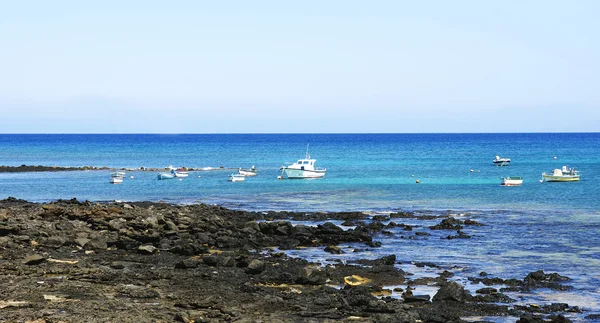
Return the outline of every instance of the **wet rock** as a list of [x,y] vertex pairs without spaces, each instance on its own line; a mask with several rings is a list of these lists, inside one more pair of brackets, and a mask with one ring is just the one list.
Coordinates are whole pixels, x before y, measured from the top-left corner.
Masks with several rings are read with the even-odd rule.
[[340,224],[343,226],[355,226],[356,224],[354,220],[347,220],[343,222]]
[[465,225],[479,226],[483,226],[484,224],[481,223],[474,220],[468,219],[467,219],[462,223]]
[[382,243],[378,241],[369,241],[364,243],[366,244],[366,245],[370,247],[376,248],[381,247]]
[[545,322],[541,316],[528,315],[524,315],[519,318],[520,319],[515,322],[517,323],[545,323]]
[[347,295],[344,300],[351,306],[368,306],[371,301],[376,300],[376,298],[370,294],[369,289],[364,286],[358,286],[347,289]]
[[394,265],[396,262],[396,255],[389,255],[378,259],[378,263],[379,263],[382,265]]
[[449,218],[445,219],[443,219],[439,224],[432,226],[428,227],[432,230],[460,230],[464,227],[460,224],[463,222],[452,217]]
[[326,222],[326,223],[317,226],[317,230],[316,234],[339,234],[345,231],[341,228],[330,222]]
[[550,323],[571,323],[573,322],[561,314],[560,314],[555,317],[551,319]]
[[457,230],[457,235],[449,235],[444,238],[449,240],[456,239],[468,239],[472,237],[466,234],[462,231],[461,230]]
[[524,279],[523,282],[524,285],[529,288],[540,288],[540,287],[553,289],[556,290],[569,290],[573,287],[560,284],[559,282],[569,281],[571,279],[568,277],[559,275],[558,273],[553,273],[547,274],[542,270],[537,270],[539,271],[529,273]]
[[428,302],[429,302],[430,298],[430,296],[428,295],[407,295],[403,297],[404,302],[407,303]]
[[468,292],[464,289],[464,287],[454,281],[450,281],[442,286],[434,296],[432,300],[435,302],[438,301],[442,301],[446,300],[451,301],[463,302],[470,296]]
[[372,217],[372,218],[373,221],[377,221],[381,222],[382,221],[386,221],[390,219],[391,218],[387,215],[376,215]]
[[485,287],[487,288],[483,288],[476,290],[476,293],[481,294],[489,295],[490,294],[494,294],[498,292],[499,291],[495,288],[489,287]]
[[413,263],[415,266],[420,268],[425,267],[435,268],[439,268],[439,266],[432,262],[413,262]]
[[331,245],[325,248],[324,251],[334,254],[342,254],[344,253],[342,249],[340,247]]
[[262,272],[264,270],[265,266],[264,262],[260,260],[254,259],[249,262],[247,267],[246,272],[250,274],[258,274]]
[[23,264],[28,265],[36,265],[41,263],[45,261],[47,259],[43,256],[38,254],[34,254],[29,256],[28,256],[23,260]]
[[317,267],[312,266],[308,266],[301,269],[299,277],[296,279],[296,283],[300,284],[315,285],[320,285],[324,284],[327,280],[327,275],[325,271]]

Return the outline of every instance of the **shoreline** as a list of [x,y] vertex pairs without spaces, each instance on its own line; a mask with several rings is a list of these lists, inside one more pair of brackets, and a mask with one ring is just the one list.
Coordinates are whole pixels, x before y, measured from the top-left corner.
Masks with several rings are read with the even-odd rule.
[[[537,306],[509,305],[515,302],[503,293],[510,291],[532,291],[543,288],[560,292],[569,290],[568,278],[556,273],[531,272],[526,278],[480,276],[471,278],[485,285],[503,283],[507,289],[484,288],[473,295],[452,280],[453,273],[443,270],[435,277],[411,279],[411,275],[398,268],[396,255],[325,266],[289,256],[284,251],[305,248],[319,248],[333,254],[341,252],[339,244],[355,243],[367,249],[379,247],[376,237],[386,232],[380,220],[360,212],[249,212],[202,204],[186,205],[147,202],[109,203],[82,202],[75,200],[60,200],[50,203],[35,203],[9,198],[0,201],[0,289],[7,291],[0,300],[0,319],[9,321],[44,318],[51,321],[125,321],[129,320],[197,322],[210,321],[314,321],[321,322],[355,320],[361,322],[462,322],[461,318],[480,316],[521,318],[521,322],[533,322],[533,316],[551,322],[569,322],[564,316],[583,315],[579,308],[560,303]],[[469,239],[464,227],[484,225],[468,218],[459,219],[447,215],[437,217],[441,222],[428,230],[447,230],[449,239]],[[413,295],[408,288],[395,290],[401,297],[391,297],[391,286],[428,284],[439,288],[435,295]],[[412,228],[401,223],[402,219],[422,216],[409,212],[389,214],[395,226],[410,232]],[[341,220],[355,227],[347,230],[330,222],[314,226],[304,225],[316,220]],[[419,264],[435,268],[435,263]]]

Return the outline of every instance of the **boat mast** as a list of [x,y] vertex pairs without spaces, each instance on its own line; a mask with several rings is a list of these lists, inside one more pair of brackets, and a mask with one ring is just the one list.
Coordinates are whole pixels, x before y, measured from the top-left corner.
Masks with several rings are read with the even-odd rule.
[[306,159],[310,159],[310,156],[308,150],[309,152],[309,144],[307,144],[306,155]]

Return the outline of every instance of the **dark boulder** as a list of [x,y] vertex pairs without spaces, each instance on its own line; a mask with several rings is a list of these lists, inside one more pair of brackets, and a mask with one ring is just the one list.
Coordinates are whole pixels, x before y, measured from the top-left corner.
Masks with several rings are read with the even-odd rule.
[[43,256],[38,254],[34,254],[29,256],[24,259],[23,264],[28,265],[36,265],[41,263],[45,261],[47,259]]
[[337,246],[332,245],[325,248],[324,251],[334,254],[342,254],[344,253],[342,249],[338,246]]
[[443,219],[439,224],[432,226],[428,227],[432,230],[460,230],[464,227],[460,224],[463,222],[452,217],[449,218],[445,219]]
[[464,302],[470,295],[464,288],[464,287],[454,281],[450,281],[442,286],[434,296],[432,300],[435,302],[438,301],[442,301],[446,300],[449,301]]
[[299,276],[296,280],[296,283],[300,284],[313,285],[320,285],[324,284],[327,280],[327,275],[325,271],[317,267],[312,266],[308,266],[301,269]]
[[255,260],[251,260],[248,264],[248,266],[246,269],[246,273],[253,274],[258,274],[262,272],[264,270],[265,266],[264,262],[256,259],[253,259]]

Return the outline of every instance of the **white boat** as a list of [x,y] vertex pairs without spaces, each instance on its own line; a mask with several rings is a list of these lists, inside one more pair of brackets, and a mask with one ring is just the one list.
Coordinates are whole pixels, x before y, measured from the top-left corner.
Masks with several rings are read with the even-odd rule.
[[238,173],[239,175],[248,176],[256,176],[258,171],[255,167],[256,166],[253,166],[249,169],[245,169],[239,168]]
[[171,173],[162,173],[157,176],[157,178],[160,180],[171,179],[175,178],[175,174]]
[[297,162],[291,165],[281,167],[282,173],[286,175],[288,179],[297,179],[316,178],[320,178],[324,177],[326,173],[326,169],[316,168],[315,165],[316,160],[310,158],[308,151],[308,146],[307,144],[306,158],[298,160]]
[[172,171],[172,175],[173,174],[178,178],[184,178],[189,176],[189,172],[185,171],[181,169],[177,169],[179,170]]
[[523,181],[522,177],[502,177],[502,184],[500,185],[507,186],[520,186],[523,182]]
[[240,182],[245,180],[245,176],[244,175],[236,174],[231,174],[229,177],[228,181],[233,182]]
[[111,173],[111,177],[125,177],[126,175],[126,173],[124,172],[118,172],[120,171]]
[[502,158],[498,156],[495,156],[495,158],[493,161],[494,164],[498,166],[506,166],[511,162],[510,158]]
[[569,170],[567,174],[564,173],[562,169],[554,169],[552,174],[542,173],[543,180],[547,182],[569,182],[578,181],[580,180],[580,176],[579,172],[578,172],[573,169]]
[[111,177],[109,181],[112,184],[119,184],[123,183],[123,177]]

